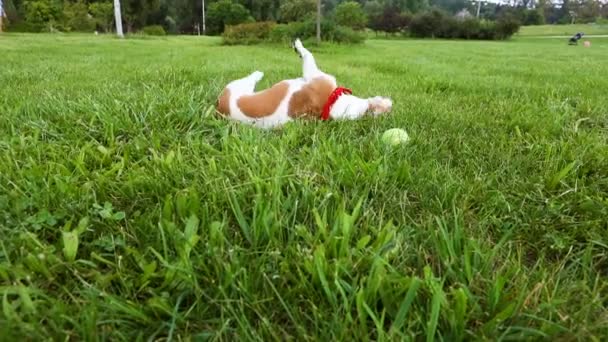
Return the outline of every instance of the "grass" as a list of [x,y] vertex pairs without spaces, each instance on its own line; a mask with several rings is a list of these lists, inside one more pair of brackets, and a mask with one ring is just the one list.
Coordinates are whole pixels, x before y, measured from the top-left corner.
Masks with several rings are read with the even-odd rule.
[[[104,36],[4,35],[0,37],[0,113],[0,336],[7,340],[379,340],[600,340],[608,336],[608,153],[607,40],[595,40],[592,48],[574,47],[552,41],[467,42],[431,41],[371,41],[357,47],[323,45],[313,48],[319,64],[361,96],[388,95],[396,105],[391,115],[352,122],[297,122],[275,131],[263,131],[219,119],[213,112],[214,99],[225,83],[257,69],[267,72],[262,86],[300,74],[300,60],[288,47],[222,47],[216,39],[177,37],[119,40]],[[405,146],[389,149],[379,143],[382,132],[395,126],[407,129],[413,140]]]
[[578,32],[582,32],[586,35],[608,35],[608,24],[572,24],[568,25],[549,25],[527,26],[522,26],[516,36],[572,36]]

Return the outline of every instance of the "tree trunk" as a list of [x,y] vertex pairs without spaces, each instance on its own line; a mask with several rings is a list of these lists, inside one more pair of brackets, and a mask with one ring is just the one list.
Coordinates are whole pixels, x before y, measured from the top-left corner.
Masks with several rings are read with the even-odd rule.
[[321,39],[321,0],[317,0],[317,9],[316,28],[316,37],[317,43],[320,43]]
[[122,23],[121,11],[120,0],[114,0],[114,9],[116,28],[117,37],[124,38]]
[[4,15],[3,4],[3,0],[0,0],[0,33],[4,32],[3,31],[3,19]]
[[205,6],[205,0],[202,0],[202,32],[204,36],[206,33],[206,23]]

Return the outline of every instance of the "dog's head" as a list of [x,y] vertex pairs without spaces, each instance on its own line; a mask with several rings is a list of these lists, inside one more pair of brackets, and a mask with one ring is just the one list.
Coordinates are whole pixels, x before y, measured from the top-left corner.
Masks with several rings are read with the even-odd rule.
[[376,97],[370,98],[368,100],[369,105],[369,109],[373,114],[377,115],[385,113],[390,112],[392,108],[392,100],[389,98],[377,96]]

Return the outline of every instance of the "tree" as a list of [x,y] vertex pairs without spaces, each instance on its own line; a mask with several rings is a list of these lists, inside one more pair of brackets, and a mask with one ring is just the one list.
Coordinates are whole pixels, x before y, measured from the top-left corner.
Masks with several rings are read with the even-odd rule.
[[160,0],[121,0],[122,13],[127,27],[127,32],[132,32],[136,29],[152,24],[149,20],[150,17],[160,9]]
[[316,26],[316,39],[317,43],[320,43],[321,41],[321,13],[322,9],[321,0],[317,0],[317,7]]
[[124,37],[122,25],[121,5],[120,0],[114,0],[114,11],[116,28],[116,32],[118,36],[118,37],[122,38]]
[[543,25],[545,22],[544,16],[542,10],[543,9],[535,9],[533,10],[526,10],[525,13],[525,17],[523,21],[524,25]]
[[250,16],[249,11],[243,6],[237,3],[233,3],[229,0],[222,0],[208,6],[207,13],[208,34],[221,34],[224,30],[226,25],[234,25],[253,20]]
[[[405,10],[411,13],[416,13],[421,11],[427,9],[429,5],[427,0],[405,0]],[[450,0],[443,6],[450,7],[455,6],[459,6],[466,3],[462,0]],[[462,7],[457,9],[459,10],[463,8]],[[457,10],[453,11],[456,12]]]
[[577,17],[581,23],[588,23],[595,22],[601,15],[601,9],[600,2],[596,0],[583,0],[579,5],[577,9],[578,15]]
[[[471,2],[464,0],[430,0],[428,3],[430,6],[439,8],[451,14],[454,14],[470,6]],[[414,2],[409,2],[408,7],[409,11],[415,13],[419,10],[427,9],[428,5]],[[476,9],[475,12],[471,12],[476,14]]]
[[252,16],[256,21],[276,21],[279,17],[279,9],[283,1],[279,0],[240,0],[240,2],[244,7],[248,9]]
[[317,5],[316,0],[288,0],[281,5],[279,11],[279,17],[281,22],[305,21],[313,18]]
[[73,3],[65,2],[63,10],[64,24],[64,28],[73,31],[77,31],[84,32],[93,30],[95,26],[95,22],[89,17],[88,8],[86,4],[81,1]]
[[4,32],[3,31],[4,20],[3,22],[4,15],[4,9],[3,2],[4,1],[0,0],[0,33]]
[[108,2],[97,2],[89,4],[89,11],[96,25],[100,27],[105,32],[110,31],[111,22],[112,22],[113,7],[112,3]]
[[367,23],[367,18],[360,4],[356,2],[352,1],[346,1],[337,6],[335,13],[335,19],[337,24],[344,26],[349,27],[355,30],[361,30],[365,28]]
[[363,9],[368,19],[369,18],[375,18],[381,16],[383,12],[383,6],[379,1],[375,0],[373,1],[367,1],[363,7]]
[[369,25],[373,30],[378,31],[382,31],[388,33],[395,33],[401,31],[408,25],[411,18],[408,15],[400,13],[399,9],[394,6],[386,6],[383,11],[381,15],[375,17],[371,20]]
[[28,29],[35,32],[39,32],[48,29],[52,29],[52,25],[58,21],[61,17],[61,9],[56,2],[52,2],[49,0],[38,0],[34,1],[28,1],[24,3],[25,11],[25,20],[28,25]]

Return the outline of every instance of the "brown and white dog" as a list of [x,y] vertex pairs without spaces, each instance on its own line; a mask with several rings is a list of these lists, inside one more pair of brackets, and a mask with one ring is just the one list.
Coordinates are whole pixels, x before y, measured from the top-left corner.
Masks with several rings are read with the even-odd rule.
[[334,76],[325,73],[317,67],[314,57],[302,44],[299,39],[294,42],[294,48],[299,54],[303,61],[303,77],[280,82],[269,88],[259,92],[255,92],[255,85],[264,77],[262,72],[256,71],[246,77],[232,82],[227,85],[217,102],[217,111],[233,120],[252,124],[264,128],[270,128],[282,125],[294,119],[300,118],[337,119],[357,119],[367,114],[377,115],[391,111],[392,101],[387,98],[377,96],[365,99],[351,95],[350,90],[338,87]]

